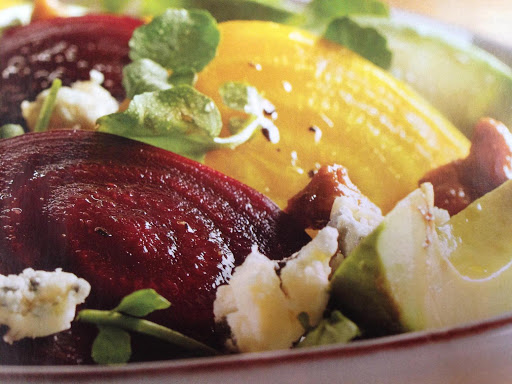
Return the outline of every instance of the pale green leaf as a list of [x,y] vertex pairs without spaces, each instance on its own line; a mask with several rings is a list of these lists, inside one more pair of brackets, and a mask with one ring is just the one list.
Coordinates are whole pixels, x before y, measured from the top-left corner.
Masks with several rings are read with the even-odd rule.
[[146,58],[152,60],[165,68],[178,72],[192,70],[199,73],[215,56],[220,37],[220,33],[215,20],[208,12],[200,10],[169,9],[161,15],[156,17],[148,24],[140,27],[135,30],[129,43],[130,49],[130,58],[134,60]]
[[344,316],[338,310],[331,313],[330,317],[322,320],[318,325],[308,332],[298,345],[298,347],[304,347],[315,346],[339,343],[346,343],[358,336],[360,333],[359,328],[354,323]]
[[108,365],[117,364],[127,363],[131,356],[131,339],[129,333],[117,327],[105,326],[98,326],[99,332],[93,343],[91,356],[96,363]]
[[329,25],[324,35],[325,38],[344,46],[355,52],[384,69],[388,69],[391,65],[392,53],[388,48],[386,39],[375,29],[370,27],[361,27],[355,22],[348,18],[345,17],[333,20]]
[[125,296],[117,307],[112,310],[137,317],[144,317],[154,311],[168,308],[172,304],[166,299],[160,295],[153,289],[142,289]]

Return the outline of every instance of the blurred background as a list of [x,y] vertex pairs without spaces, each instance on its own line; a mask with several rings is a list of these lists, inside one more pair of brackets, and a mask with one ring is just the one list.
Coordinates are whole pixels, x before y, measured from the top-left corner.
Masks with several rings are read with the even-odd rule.
[[512,0],[384,0],[390,5],[399,8],[416,12],[425,15],[433,17],[442,21],[468,29],[484,37],[508,46],[512,48]]
[[[447,23],[467,29],[486,39],[499,43],[512,48],[512,0],[382,0],[394,7],[418,13],[422,15],[429,16]],[[0,0],[0,8],[21,3],[28,1],[26,0]],[[79,3],[86,5],[91,5],[101,0],[60,0],[64,2]],[[309,0],[293,0],[299,2],[306,2]],[[152,0],[134,0],[138,2]],[[56,0],[46,0],[51,3]]]

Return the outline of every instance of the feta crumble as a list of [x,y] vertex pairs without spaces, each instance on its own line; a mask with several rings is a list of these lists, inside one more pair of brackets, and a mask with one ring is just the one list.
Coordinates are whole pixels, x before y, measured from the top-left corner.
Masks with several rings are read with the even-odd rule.
[[331,210],[329,226],[336,228],[339,233],[339,250],[344,256],[348,256],[356,246],[378,226],[384,218],[380,208],[363,195],[357,197],[350,195],[337,197],[334,202]]
[[47,336],[70,328],[75,315],[76,306],[84,302],[90,291],[90,284],[85,280],[74,275],[58,269],[53,272],[38,271],[28,268],[19,275],[0,275],[0,324],[7,325],[10,330],[2,337],[4,341],[11,344],[15,341],[28,337],[32,338]]
[[[72,84],[71,87],[61,87],[58,91],[54,110],[50,121],[50,125],[53,129],[66,128],[74,128],[88,130],[94,130],[98,118],[108,114],[117,112],[119,108],[119,104],[106,89],[101,86],[104,80],[103,73],[92,69],[89,81],[79,81]],[[33,131],[37,121],[43,104],[49,93],[48,89],[41,92],[32,103],[26,100],[21,103],[22,114],[25,119],[30,130]]]
[[308,314],[311,325],[316,325],[321,319],[329,298],[328,292],[329,276],[331,272],[329,262],[337,250],[337,230],[328,226],[319,232],[315,238],[298,252],[287,259],[284,266],[277,275],[278,262],[270,260],[254,247],[242,265],[236,268],[229,284],[218,288],[214,308],[215,322],[226,322],[231,331],[231,336],[225,345],[232,350],[242,352],[250,352],[283,349],[289,348],[306,332],[298,319],[298,315],[303,312]]

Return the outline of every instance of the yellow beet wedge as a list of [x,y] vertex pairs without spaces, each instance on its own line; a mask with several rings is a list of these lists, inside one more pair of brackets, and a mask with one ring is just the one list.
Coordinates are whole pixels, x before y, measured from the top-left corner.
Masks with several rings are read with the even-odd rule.
[[[308,173],[323,164],[339,163],[348,168],[350,177],[362,191],[385,211],[390,210],[397,201],[415,188],[420,177],[428,170],[466,155],[469,147],[467,139],[439,113],[408,87],[356,54],[340,46],[315,37],[308,33],[291,27],[261,21],[235,21],[220,24],[221,40],[217,57],[199,74],[197,88],[214,99],[218,105],[222,105],[218,89],[226,81],[246,82],[256,87],[274,105],[277,116],[275,122],[280,132],[280,142],[272,143],[262,134],[258,134],[250,141],[234,150],[222,150],[208,153],[206,164],[251,186],[267,195],[282,207],[286,206],[286,201],[309,182]],[[225,124],[235,114],[230,109],[221,109]]]

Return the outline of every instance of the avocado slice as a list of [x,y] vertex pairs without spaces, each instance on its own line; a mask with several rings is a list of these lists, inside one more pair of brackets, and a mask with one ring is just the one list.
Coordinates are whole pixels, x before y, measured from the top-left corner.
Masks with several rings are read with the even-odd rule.
[[453,326],[463,323],[485,319],[512,310],[512,235],[512,181],[508,181],[498,188],[477,200],[458,214],[449,219],[445,211],[434,207],[432,186],[426,183],[402,200],[385,218],[381,225],[360,244],[337,269],[331,281],[331,297],[334,306],[372,335],[378,335]]
[[393,53],[390,71],[394,76],[406,82],[438,109],[467,136],[470,137],[474,126],[480,117],[491,117],[501,121],[510,128],[512,127],[512,69],[492,55],[474,45],[471,36],[463,33],[456,33],[451,30],[445,31],[428,19],[408,17],[394,18],[389,19],[380,17],[355,17],[360,25],[373,27],[386,37],[389,48]]

